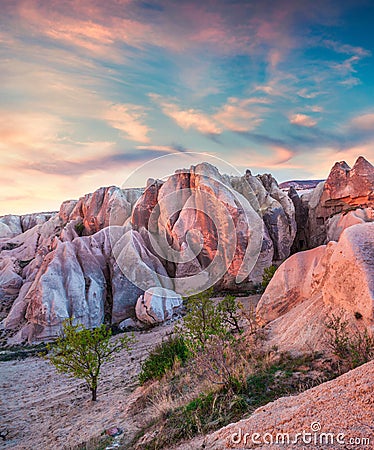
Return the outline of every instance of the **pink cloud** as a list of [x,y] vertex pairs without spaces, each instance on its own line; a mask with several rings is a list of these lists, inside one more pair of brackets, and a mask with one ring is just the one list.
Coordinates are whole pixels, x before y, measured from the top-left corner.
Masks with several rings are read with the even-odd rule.
[[373,131],[374,129],[374,113],[370,113],[366,114],[363,114],[356,117],[351,120],[351,125],[356,129],[362,130]]
[[[117,46],[121,44],[143,48],[149,45],[155,45],[179,53],[189,50],[211,49],[217,54],[229,54],[238,51],[249,54],[260,54],[267,53],[269,64],[275,68],[290,50],[300,45],[300,41],[293,36],[293,24],[296,20],[295,13],[304,10],[295,2],[286,2],[283,8],[246,4],[234,5],[217,2],[212,9],[210,2],[166,2],[164,10],[150,18],[135,0],[101,2],[97,0],[89,1],[85,0],[77,1],[69,0],[62,2],[55,0],[45,2],[34,0],[18,0],[18,10],[21,20],[21,29],[31,27],[33,31],[98,56],[115,59],[120,57]],[[315,10],[315,5],[309,9]],[[243,16],[248,19],[243,22]]]
[[263,119],[260,117],[265,111],[264,105],[270,103],[270,100],[260,97],[254,97],[245,99],[241,99],[233,97],[229,98],[225,104],[216,109],[214,113],[208,114],[196,109],[183,109],[175,103],[164,99],[160,96],[155,94],[150,94],[150,98],[158,104],[159,104],[164,114],[174,120],[182,129],[195,129],[203,134],[220,134],[225,131],[240,132],[247,132],[252,130],[259,126]]
[[305,127],[314,127],[317,123],[317,121],[311,117],[305,114],[301,114],[300,113],[296,114],[293,114],[290,118],[290,123],[298,126]]
[[250,149],[241,149],[233,154],[230,161],[240,167],[244,166],[242,161],[246,158],[250,158],[251,166],[256,168],[269,170],[274,169],[290,169],[301,168],[304,166],[293,161],[295,155],[293,151],[285,147],[279,146],[270,146],[267,152],[261,152],[261,155]]
[[210,118],[209,115],[205,114],[202,112],[194,109],[182,110],[177,106],[169,103],[165,103],[161,106],[164,113],[175,121],[180,127],[184,129],[188,129],[192,128],[204,134],[220,134],[222,130],[214,119]]
[[[22,23],[22,27],[31,27],[34,33],[40,33],[50,38],[67,44],[101,58],[118,61],[122,59],[123,55],[115,45],[119,43],[125,43],[131,46],[138,47],[144,45],[144,36],[148,36],[150,32],[149,26],[145,23],[125,17],[107,14],[105,7],[110,5],[84,1],[80,2],[69,1],[63,2],[38,3],[34,0],[20,2],[18,10]],[[118,8],[124,6],[117,3]]]
[[228,102],[213,116],[214,120],[221,124],[225,129],[236,132],[247,132],[256,128],[260,125],[263,120],[259,115],[259,108],[249,107],[255,103],[266,103],[265,99],[260,100],[257,98],[244,99],[230,98]]
[[137,142],[146,143],[150,142],[149,133],[150,129],[144,122],[145,115],[144,108],[136,105],[128,104],[115,104],[109,106],[103,114],[103,119],[107,121],[110,126],[121,131],[124,135],[124,137]]
[[312,105],[307,108],[307,109],[315,113],[323,112],[323,107],[316,105]]

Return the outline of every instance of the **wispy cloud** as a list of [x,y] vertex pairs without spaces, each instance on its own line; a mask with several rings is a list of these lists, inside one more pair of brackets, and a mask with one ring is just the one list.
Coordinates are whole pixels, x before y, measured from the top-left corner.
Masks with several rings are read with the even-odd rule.
[[326,47],[331,49],[338,53],[340,53],[354,55],[361,58],[364,57],[371,56],[371,51],[358,46],[354,46],[347,44],[343,44],[339,42],[331,40],[324,40],[323,42]]
[[356,65],[364,58],[369,57],[372,55],[371,51],[359,46],[354,46],[330,40],[324,40],[323,42],[326,47],[331,49],[340,54],[352,55],[341,62],[333,62],[330,64],[331,68],[340,74],[344,78],[338,82],[343,85],[348,87],[352,87],[360,84],[361,80],[357,76],[353,76],[357,71]]
[[220,134],[222,130],[214,119],[213,119],[207,114],[195,109],[189,109],[183,110],[176,104],[163,99],[158,96],[152,95],[152,97],[160,106],[163,113],[175,121],[177,125],[186,130],[193,128],[203,134]]
[[321,92],[315,91],[311,91],[310,89],[306,88],[302,88],[296,93],[301,97],[307,99],[311,99],[315,98],[320,95],[321,95]]
[[212,135],[219,135],[225,131],[240,132],[247,132],[256,128],[260,125],[263,120],[261,116],[266,112],[266,106],[272,101],[262,97],[255,97],[242,99],[234,97],[228,98],[226,103],[219,107],[215,108],[215,111],[209,114],[192,108],[188,109],[183,109],[175,103],[155,94],[150,94],[151,99],[156,102],[160,106],[163,113],[172,119],[182,128],[187,130],[192,128],[203,134]]
[[298,113],[290,116],[290,123],[301,127],[313,127],[317,125],[317,121],[311,117],[305,114]]
[[367,114],[362,114],[357,116],[352,119],[350,125],[351,125],[351,129],[362,131],[367,131],[372,132],[372,133],[374,137],[374,113],[365,113]]
[[[353,155],[353,149],[373,155],[372,106],[365,89],[372,86],[370,29],[366,24],[359,34],[348,12],[356,8],[354,1],[315,0],[309,4],[294,0],[270,1],[220,0],[202,2],[198,0],[157,0],[150,2],[131,0],[2,0],[0,23],[0,58],[2,65],[0,76],[0,155],[1,171],[15,183],[3,182],[3,195],[18,208],[27,208],[31,201],[45,207],[66,196],[76,196],[102,185],[122,182],[123,174],[153,156],[185,153],[187,148],[219,154],[232,162],[277,171],[277,166],[305,174],[307,165],[319,171],[308,156],[313,153],[326,159],[325,166],[336,156]],[[21,189],[25,200],[16,200]]]
[[103,114],[103,118],[107,121],[109,125],[121,131],[125,137],[137,142],[147,143],[150,142],[149,134],[150,128],[144,123],[145,109],[137,105],[127,104],[116,104],[114,105],[110,105]]

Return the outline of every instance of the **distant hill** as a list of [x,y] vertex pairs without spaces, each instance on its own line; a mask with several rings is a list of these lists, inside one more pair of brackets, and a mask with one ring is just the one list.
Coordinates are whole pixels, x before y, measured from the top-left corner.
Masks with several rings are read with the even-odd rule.
[[279,184],[279,188],[283,189],[287,189],[291,187],[291,186],[295,188],[297,190],[304,190],[313,189],[321,182],[326,181],[324,180],[293,180],[291,181],[287,181]]

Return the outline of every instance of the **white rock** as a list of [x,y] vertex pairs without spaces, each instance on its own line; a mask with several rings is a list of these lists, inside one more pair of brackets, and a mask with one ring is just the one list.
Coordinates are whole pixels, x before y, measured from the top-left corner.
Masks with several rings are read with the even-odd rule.
[[168,289],[157,287],[149,289],[142,295],[138,299],[135,310],[137,318],[144,323],[153,325],[162,323],[169,319],[171,319],[176,310],[182,306],[182,297],[173,291]]

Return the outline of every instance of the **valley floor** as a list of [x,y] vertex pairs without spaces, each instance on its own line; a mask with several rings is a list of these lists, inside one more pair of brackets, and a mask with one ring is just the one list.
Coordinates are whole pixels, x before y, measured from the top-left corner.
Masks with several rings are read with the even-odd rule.
[[171,325],[153,329],[149,332],[135,333],[137,341],[130,355],[125,351],[118,353],[113,361],[104,365],[98,391],[98,401],[93,403],[83,381],[69,378],[64,375],[56,373],[55,369],[44,358],[32,357],[22,360],[0,362],[0,430],[9,429],[6,441],[1,441],[0,446],[9,449],[55,450],[72,448],[99,436],[104,430],[114,426],[120,426],[124,431],[123,440],[131,439],[138,429],[132,417],[127,414],[131,395],[138,384],[137,379],[141,364],[147,354],[150,347],[161,341],[163,337],[174,327]]

